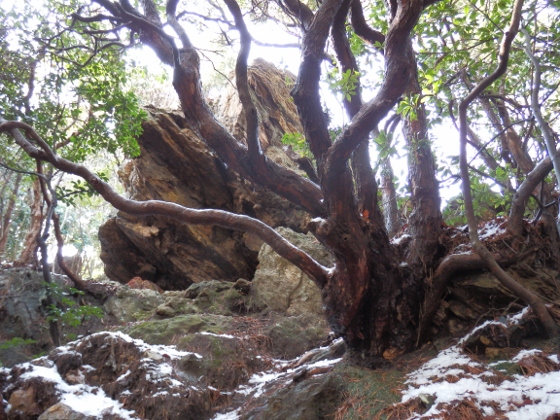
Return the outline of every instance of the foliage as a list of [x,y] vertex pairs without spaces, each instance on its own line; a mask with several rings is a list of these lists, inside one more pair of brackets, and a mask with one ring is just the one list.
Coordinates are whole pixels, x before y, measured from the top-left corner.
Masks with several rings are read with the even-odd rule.
[[[104,313],[101,307],[88,305],[79,305],[75,300],[70,297],[72,295],[83,296],[84,292],[72,287],[65,287],[61,286],[56,283],[48,283],[44,282],[43,284],[47,290],[53,297],[56,303],[47,308],[48,312],[47,321],[52,321],[59,322],[64,332],[64,327],[78,327],[85,321],[93,317],[102,318]],[[66,333],[65,336],[70,339],[76,338],[74,334]]]
[[313,157],[308,144],[304,136],[300,133],[285,133],[281,140],[282,144],[289,146],[292,146],[293,150],[298,153],[306,157],[311,158]]
[[[76,7],[76,2],[64,4],[54,1],[36,3],[25,1],[14,5],[11,11],[0,6],[0,117],[22,121],[38,127],[38,131],[56,151],[61,156],[77,162],[83,162],[101,154],[109,157],[105,164],[117,158],[138,156],[139,148],[136,140],[142,131],[141,122],[146,116],[128,82],[129,71],[118,47],[108,48],[98,54],[95,40],[79,31],[84,26],[72,21],[70,10]],[[8,233],[7,245],[0,252],[7,259],[16,259],[29,225],[30,186],[34,178],[25,175],[17,195],[16,204],[11,216],[4,221],[11,192],[9,188],[1,190],[0,211]],[[34,164],[2,134],[0,138],[0,164],[33,172],[36,168]],[[59,184],[59,192],[63,201],[75,205],[78,197],[91,197],[95,192],[83,181],[70,180]],[[101,173],[101,178],[107,180],[107,176]]]
[[[25,19],[5,13],[12,42],[5,35],[1,47],[9,60],[7,68],[17,76],[0,95],[0,110],[8,108],[7,116],[31,123],[59,155],[81,163],[101,150],[127,157],[139,152],[133,140],[140,132],[142,113],[133,94],[126,89],[127,69],[120,49],[140,44],[151,47],[162,62],[174,68],[172,81],[187,123],[226,165],[249,182],[277,194],[308,213],[314,224],[313,235],[329,248],[336,261],[329,271],[299,250],[290,247],[254,219],[224,212],[200,212],[163,202],[145,202],[142,206],[150,215],[173,216],[187,223],[215,224],[253,232],[314,279],[323,290],[326,316],[357,354],[388,358],[415,346],[425,307],[426,280],[442,260],[440,194],[435,168],[450,181],[463,179],[466,194],[452,202],[445,214],[455,223],[462,221],[463,210],[468,208],[473,248],[485,259],[477,241],[468,192],[472,192],[476,218],[483,219],[509,213],[516,191],[547,153],[542,132],[548,126],[557,138],[559,127],[560,14],[557,8],[536,0],[526,0],[519,24],[524,37],[516,37],[509,52],[508,74],[487,86],[458,118],[458,105],[497,68],[498,62],[506,57],[497,47],[510,24],[514,0],[459,0],[452,2],[363,2],[364,17],[348,3],[332,8],[331,2],[225,2],[232,17],[212,2],[195,5],[171,2],[164,11],[162,3],[143,2],[141,8],[124,1],[122,9],[100,1],[103,12],[85,2],[48,3],[59,19],[46,19],[26,2]],[[258,114],[254,112],[246,69],[250,41],[256,39],[243,20],[281,24],[302,43],[301,67],[292,92],[304,132],[284,134],[283,142],[315,160],[306,171],[313,183],[257,153]],[[246,149],[219,124],[205,96],[200,62],[208,48],[207,40],[221,39],[220,52],[242,42],[234,74],[249,130]],[[363,154],[371,133],[377,132],[378,159],[388,176],[396,159],[405,156],[409,167],[408,186],[400,187],[400,196],[388,200],[408,207],[406,226],[412,236],[403,253],[393,248],[383,224],[375,179]],[[447,147],[458,142],[460,123],[462,147],[468,139],[468,159],[461,159],[461,177],[458,172],[458,160],[451,157],[449,167],[434,162],[432,139],[440,142],[446,155],[457,155]],[[84,184],[72,180],[60,190],[68,205],[74,195],[91,193]],[[18,157],[17,150],[6,141],[1,147],[5,159],[31,169],[31,160]],[[347,124],[324,112],[333,95],[350,118]],[[554,179],[541,180],[539,199],[548,203],[553,199]],[[376,292],[385,288],[401,295],[392,300]],[[52,319],[62,320],[68,310],[59,313],[53,305]],[[215,34],[191,39],[187,34],[202,31]],[[136,214],[136,210],[112,199],[115,206]],[[322,70],[332,56],[338,59],[327,72]],[[541,123],[535,107],[542,108],[546,124]],[[542,80],[538,80],[537,61],[542,67]],[[327,85],[331,93],[322,96],[321,87]],[[50,164],[62,170],[62,166],[50,157]],[[434,134],[442,126],[453,128]],[[390,185],[391,175],[383,178]]]
[[341,74],[338,67],[334,67],[328,74],[328,81],[330,89],[334,92],[342,94],[342,97],[348,101],[350,101],[352,97],[356,95],[356,91],[358,84],[360,73],[350,69],[347,70]]
[[26,339],[19,337],[14,337],[14,338],[0,342],[0,350],[13,349],[11,348],[23,346],[36,343],[38,341],[31,339]]

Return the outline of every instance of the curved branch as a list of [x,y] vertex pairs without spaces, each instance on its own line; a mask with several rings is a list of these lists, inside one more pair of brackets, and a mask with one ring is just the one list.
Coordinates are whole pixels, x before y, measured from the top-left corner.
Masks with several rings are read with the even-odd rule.
[[[345,0],[334,18],[331,34],[336,55],[343,74],[350,72],[357,76],[354,94],[350,96],[350,101],[344,94],[343,103],[349,117],[353,118],[359,111],[362,105],[360,78],[356,59],[351,49],[346,30],[346,23],[350,5],[356,3],[358,0]],[[377,206],[377,196],[378,188],[371,165],[369,154],[369,143],[367,139],[358,146],[352,157],[352,165],[357,193],[359,209],[364,218],[371,223],[380,224],[381,214]],[[351,199],[344,203],[339,202],[340,208],[345,213],[351,211]],[[353,185],[341,186],[351,191]]]
[[[473,254],[456,254],[447,256],[439,265],[431,279],[431,285],[425,296],[420,321],[418,335],[418,342],[423,342],[428,328],[440,305],[441,300],[444,295],[447,284],[455,273],[470,270],[479,270],[487,267],[486,263],[480,256]],[[536,251],[536,249],[531,249],[522,254],[507,257],[495,256],[501,266],[504,267],[515,264]]]
[[385,36],[380,32],[370,27],[367,23],[365,19],[362,5],[360,0],[352,0],[351,5],[351,20],[352,26],[356,34],[357,35],[375,47],[377,43],[383,45],[385,41]]
[[303,30],[307,31],[313,20],[314,15],[309,7],[298,0],[284,0],[278,2],[281,8],[288,14],[292,16],[298,20]]
[[228,8],[234,17],[235,25],[240,34],[241,47],[237,58],[235,70],[238,94],[245,114],[246,122],[246,131],[248,151],[251,159],[256,165],[262,166],[265,162],[259,139],[259,122],[257,110],[251,97],[249,88],[247,72],[248,68],[247,63],[251,45],[252,38],[245,24],[240,7],[235,0],[224,0]]
[[[357,2],[352,0],[345,0],[334,18],[331,33],[333,44],[337,58],[341,67],[341,72],[344,73],[350,71],[354,73],[358,73],[358,66],[354,55],[351,50],[346,31],[346,22],[350,4]],[[352,118],[357,114],[362,105],[360,77],[358,75],[354,94],[349,101],[344,95],[343,102],[344,106],[349,117]]]
[[[547,151],[552,163],[557,181],[558,185],[560,178],[560,155],[557,151],[554,136],[550,127],[543,117],[541,110],[541,105],[539,101],[539,93],[541,85],[541,77],[542,73],[540,61],[534,54],[531,48],[530,41],[530,37],[527,31],[523,29],[525,37],[525,51],[527,55],[532,62],[534,67],[534,75],[533,88],[531,94],[531,108],[544,139]],[[560,234],[560,213],[556,222],[558,230]]]
[[498,58],[499,62],[496,70],[480,82],[459,105],[460,129],[460,166],[462,182],[462,189],[469,230],[469,235],[475,251],[486,264],[488,268],[498,279],[502,284],[532,307],[533,310],[551,337],[557,337],[560,333],[559,329],[541,299],[516,281],[499,266],[490,252],[479,239],[471,192],[466,150],[468,121],[467,116],[467,110],[471,103],[488,87],[506,73],[511,45],[518,31],[521,15],[523,0],[516,0],[512,14],[510,26],[504,35],[500,48]]
[[[140,32],[142,41],[153,49],[161,60],[174,68],[173,85],[180,101],[182,110],[193,130],[198,132],[201,137],[218,155],[224,162],[241,176],[268,189],[308,212],[315,217],[324,215],[325,207],[322,203],[322,192],[317,185],[293,171],[282,166],[264,157],[264,163],[258,166],[254,165],[253,160],[247,158],[248,152],[247,148],[236,140],[216,119],[205,99],[200,80],[199,56],[194,47],[177,50],[172,37],[163,31],[155,9],[148,14],[147,6],[153,7],[152,0],[144,0],[147,18],[135,13],[130,13],[108,0],[94,0],[111,12],[132,22],[129,26],[132,31]],[[173,8],[174,2],[171,2],[169,11],[174,12]]]
[[525,179],[518,188],[513,197],[508,222],[507,231],[516,236],[521,235],[523,226],[523,218],[525,211],[526,203],[537,186],[543,181],[553,168],[552,162],[550,157],[546,157],[527,175]]
[[318,176],[323,180],[325,169],[325,157],[331,145],[331,141],[328,129],[328,121],[323,111],[319,89],[319,82],[321,74],[320,65],[324,56],[324,52],[330,29],[336,14],[343,0],[326,0],[316,13],[304,37],[302,52],[302,60],[299,71],[296,85],[292,92],[292,95],[302,122],[306,139],[317,162]]
[[[220,210],[195,210],[173,203],[156,200],[149,200],[141,202],[128,199],[118,194],[106,183],[84,166],[77,164],[55,155],[45,142],[35,131],[31,126],[20,122],[4,122],[0,119],[0,132],[8,132],[30,157],[49,163],[61,171],[81,177],[93,187],[103,198],[117,209],[134,216],[142,216],[158,215],[172,218],[180,222],[204,225],[215,225],[220,227],[248,232],[253,234],[265,242],[281,256],[299,268],[307,275],[322,289],[325,285],[330,275],[330,270],[320,264],[307,254],[287,241],[270,227],[257,219]],[[19,128],[23,129],[31,139],[39,144],[42,150],[38,149],[26,138],[20,133]]]
[[183,27],[179,23],[175,15],[177,6],[178,0],[168,0],[166,8],[167,21],[179,37],[184,48],[194,48],[186,32]]
[[420,0],[404,1],[400,0],[397,10],[388,32],[385,44],[385,78],[381,87],[376,96],[369,103],[365,104],[355,116],[352,121],[335,141],[330,149],[326,158],[327,176],[323,186],[327,197],[335,191],[338,179],[345,170],[346,163],[359,144],[366,140],[370,133],[395,105],[403,93],[413,70],[407,52],[408,38],[423,10],[423,5]]

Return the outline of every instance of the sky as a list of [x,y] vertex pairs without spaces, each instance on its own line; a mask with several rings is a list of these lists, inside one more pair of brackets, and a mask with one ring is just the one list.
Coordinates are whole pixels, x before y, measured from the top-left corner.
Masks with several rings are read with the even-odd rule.
[[[301,59],[299,48],[283,48],[262,46],[252,42],[249,63],[258,58],[262,58],[274,64],[278,67],[290,71],[297,76]],[[300,43],[299,39],[285,32],[284,28],[274,22],[270,22],[257,24],[247,21],[248,28],[252,36],[261,43],[274,44],[291,44]],[[436,156],[459,155],[459,136],[457,130],[449,123],[445,123],[430,131]],[[344,126],[348,121],[340,96],[332,93],[325,82],[321,82],[321,93],[324,103],[328,107],[332,127]],[[403,139],[399,128],[397,132],[396,145],[399,153],[391,158],[395,176],[399,179],[400,186],[404,187],[407,182],[408,165]],[[137,50],[131,51],[130,56],[139,65],[144,65],[156,72],[161,72],[162,67],[154,53],[148,47]],[[219,67],[218,59],[213,63],[207,58],[213,55],[205,53],[201,55],[201,72],[203,76],[203,83],[215,83],[216,72],[213,67]],[[194,46],[204,51],[216,48],[211,42],[211,38],[198,33],[198,28],[185,26]],[[379,55],[372,53],[373,62],[369,67],[360,67],[366,69],[362,78],[371,85],[375,79],[376,75],[382,72],[383,64],[379,59]],[[449,200],[460,194],[460,184],[456,183],[441,188],[442,208],[446,205]],[[230,69],[223,72],[229,76],[231,75],[239,44],[235,43],[231,49],[227,51],[228,56],[226,60],[230,65]],[[375,90],[364,88],[362,92],[364,102],[372,99],[375,94]],[[331,66],[325,62],[322,67],[323,74],[329,71]],[[372,161],[376,156],[376,148],[372,143],[371,149]],[[221,93],[216,89],[211,89],[210,94],[217,95]],[[173,71],[168,68],[169,80]],[[231,31],[231,36],[236,36],[236,31]]]

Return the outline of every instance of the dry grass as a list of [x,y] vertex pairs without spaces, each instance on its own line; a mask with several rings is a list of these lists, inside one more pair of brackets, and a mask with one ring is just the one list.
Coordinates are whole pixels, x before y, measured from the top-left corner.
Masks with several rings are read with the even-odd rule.
[[531,376],[537,373],[547,373],[560,370],[560,364],[553,361],[544,353],[538,353],[524,357],[519,361],[517,363],[521,368],[524,375],[527,376]]

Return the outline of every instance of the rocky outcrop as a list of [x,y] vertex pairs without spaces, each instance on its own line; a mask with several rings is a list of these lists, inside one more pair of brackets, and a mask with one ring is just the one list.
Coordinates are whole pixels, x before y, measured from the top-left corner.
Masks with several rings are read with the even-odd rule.
[[[302,133],[303,129],[300,122],[295,104],[291,98],[290,90],[295,83],[296,77],[291,72],[279,69],[262,59],[258,58],[251,65],[248,72],[248,82],[250,86],[252,98],[255,101],[260,122],[260,139],[262,146],[266,151],[272,146],[282,148],[281,138],[286,133]],[[224,97],[218,105],[217,116],[224,125],[238,140],[245,142],[246,120],[237,92],[233,85],[228,84]],[[294,165],[287,161],[282,161],[283,164]]]
[[[117,420],[134,418],[147,419],[209,419],[226,407],[237,407],[261,393],[260,386],[253,386],[262,377],[283,375],[287,381],[306,370],[304,364],[279,360],[294,358],[329,341],[329,332],[325,324],[306,314],[287,316],[274,311],[255,299],[251,292],[251,282],[241,279],[235,282],[211,280],[193,284],[185,291],[166,291],[162,293],[148,288],[133,288],[113,282],[106,282],[107,295],[102,305],[105,315],[103,323],[121,331],[94,333],[51,351],[47,356],[6,369],[0,368],[0,419],[82,420],[105,419]],[[326,358],[337,359],[345,352],[340,339],[335,352],[329,352],[324,349],[312,352],[306,361],[313,362]],[[29,319],[19,327],[23,332],[33,324],[45,332],[44,309],[37,309],[43,318]],[[22,274],[21,284],[27,289],[33,285],[28,279],[40,280],[38,273]],[[281,373],[293,363],[288,374]]]
[[[190,128],[182,116],[151,109],[143,127],[143,133],[138,140],[142,155],[128,162],[120,172],[127,194],[137,200],[157,199],[173,202],[193,208],[216,208],[249,215],[258,218],[273,227],[285,226],[297,231],[305,231],[307,222],[306,215],[286,201],[271,193],[248,183],[227,167]],[[234,281],[239,278],[252,278],[257,262],[257,253],[262,243],[250,235],[210,226],[183,225],[162,217],[136,218],[120,213],[100,227],[99,236],[102,248],[101,258],[105,264],[107,277],[125,284],[136,276],[153,282],[167,290],[181,290],[196,282],[214,279]],[[262,61],[249,74],[261,118],[261,140],[268,156],[281,164],[294,165],[280,148],[282,133],[301,130],[294,104],[289,101],[285,74]],[[243,128],[238,99],[231,95],[224,101],[221,114],[243,142]]]
[[[0,366],[9,366],[26,361],[36,355],[44,353],[52,348],[52,343],[47,321],[48,311],[46,300],[46,289],[44,285],[44,279],[41,273],[27,268],[0,269]],[[92,297],[73,293],[71,289],[74,285],[69,279],[64,276],[52,274],[53,283],[52,290],[59,307],[63,312],[69,309],[72,304],[75,309],[81,305],[101,305],[100,301]],[[101,328],[102,322],[97,317],[83,316],[79,313],[79,325],[75,326],[68,325],[71,312],[67,313],[66,325],[61,325],[61,331],[64,337],[72,337],[82,334],[86,334]],[[109,316],[105,318],[106,323],[110,324]],[[60,302],[63,297],[66,303]],[[107,283],[107,289],[112,286]]]
[[[321,292],[314,282],[299,269],[273,251],[271,247],[264,244],[259,253],[259,265],[254,275],[251,292],[257,301],[261,302],[273,310],[277,311],[290,316],[306,314],[316,316],[320,319],[324,318],[322,306]],[[278,233],[322,264],[326,266],[332,265],[333,259],[327,250],[309,233],[307,235],[295,232],[287,228],[280,227],[276,229]]]

